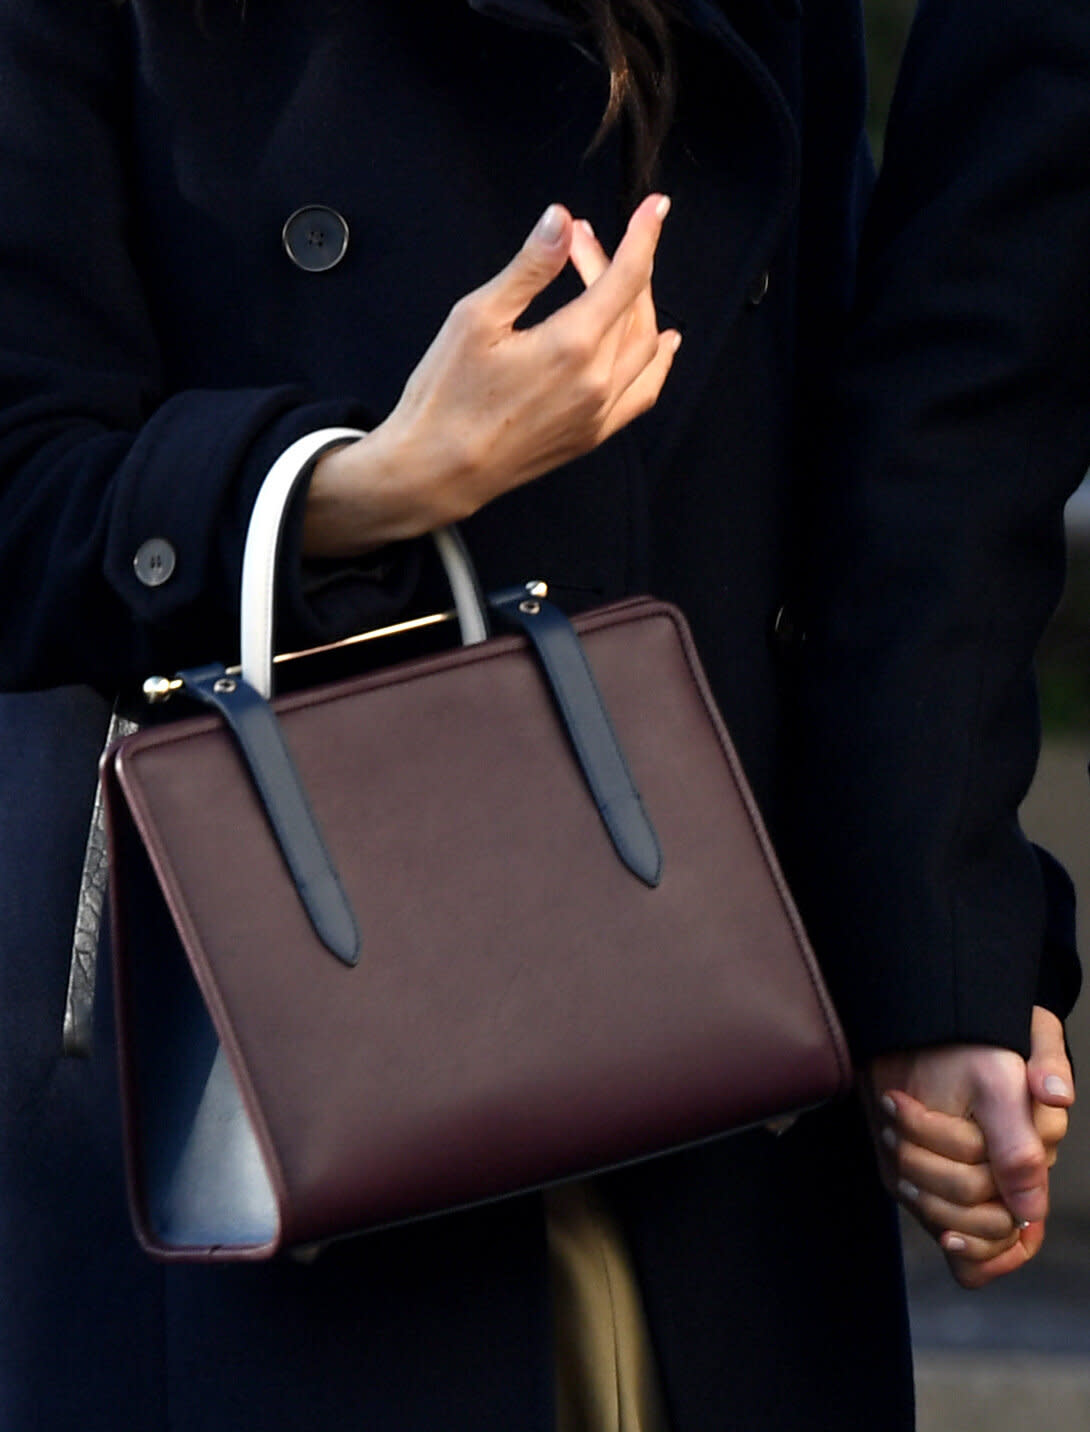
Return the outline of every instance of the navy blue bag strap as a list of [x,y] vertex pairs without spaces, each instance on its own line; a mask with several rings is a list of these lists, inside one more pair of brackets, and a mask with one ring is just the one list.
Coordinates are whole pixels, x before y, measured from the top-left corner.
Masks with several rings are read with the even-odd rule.
[[347,965],[356,965],[360,956],[360,938],[355,916],[323,839],[295,765],[285,743],[279,722],[270,704],[241,677],[229,676],[222,665],[211,665],[178,673],[188,695],[216,710],[226,722],[240,748],[300,898],[313,927],[327,948]]
[[645,810],[577,632],[563,612],[552,603],[519,589],[490,597],[491,609],[527,634],[538,657],[602,821],[621,860],[639,878],[652,888],[661,883],[663,858],[656,832]]

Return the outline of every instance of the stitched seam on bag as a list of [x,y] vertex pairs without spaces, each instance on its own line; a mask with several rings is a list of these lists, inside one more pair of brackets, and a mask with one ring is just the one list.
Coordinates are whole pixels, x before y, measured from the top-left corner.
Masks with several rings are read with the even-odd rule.
[[845,1082],[851,1078],[851,1064],[844,1058],[839,1028],[832,1002],[816,972],[816,958],[811,951],[808,937],[788,888],[773,847],[723,720],[712,698],[703,672],[695,662],[695,644],[676,611],[666,607],[659,614],[669,617],[677,629],[681,647],[696,687],[710,718],[753,831],[763,852],[784,914],[795,935],[799,953],[827,1028],[838,1067]]

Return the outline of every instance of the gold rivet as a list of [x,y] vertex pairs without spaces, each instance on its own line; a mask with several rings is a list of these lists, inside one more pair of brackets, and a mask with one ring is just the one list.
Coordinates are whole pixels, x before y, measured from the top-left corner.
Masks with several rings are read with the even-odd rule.
[[173,691],[173,684],[170,679],[159,676],[153,676],[144,681],[142,690],[145,698],[149,703],[158,703],[167,700]]
[[533,600],[524,600],[519,603],[519,611],[525,614],[532,615],[540,614],[541,608],[540,602]]

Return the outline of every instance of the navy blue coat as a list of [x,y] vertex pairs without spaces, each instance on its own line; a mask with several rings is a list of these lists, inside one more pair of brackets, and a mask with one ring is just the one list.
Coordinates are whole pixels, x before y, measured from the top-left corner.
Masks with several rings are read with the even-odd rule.
[[[359,1241],[304,1266],[168,1271],[139,1256],[126,1229],[108,999],[99,1000],[96,1055],[86,1064],[59,1057],[70,923],[105,709],[101,694],[186,661],[231,653],[243,532],[256,489],[275,454],[312,427],[380,419],[453,300],[501,266],[548,201],[563,199],[612,245],[623,223],[618,140],[584,158],[604,100],[604,74],[540,0],[250,0],[244,24],[224,0],[206,0],[202,26],[182,0],[0,0],[0,689],[0,802],[0,1427],[6,1432],[395,1428],[403,1432],[551,1427],[551,1364],[541,1214],[535,1198]],[[1061,580],[1059,505],[1090,454],[1090,425],[1074,376],[1085,371],[1090,141],[1090,19],[1080,4],[924,2],[865,244],[856,315],[849,324],[861,217],[869,195],[860,14],[855,0],[688,0],[678,120],[663,160],[662,185],[675,198],[656,269],[656,301],[686,338],[659,407],[601,450],[478,514],[467,531],[487,585],[542,575],[572,607],[647,588],[684,606],[754,787],[791,865],[858,1050],[967,1037],[1023,1045],[1047,930],[1040,865],[1012,822],[1036,749],[1026,681],[1031,650]],[[675,1429],[909,1429],[911,1391],[896,1232],[856,1110],[848,1105],[808,1117],[778,1141],[762,1130],[612,1177],[610,1190],[631,1238]],[[283,562],[285,640],[320,638],[400,608],[417,577],[415,551],[368,566],[302,570],[296,541]],[[306,203],[329,204],[351,224],[346,258],[326,274],[303,273],[284,253],[283,220]],[[140,583],[133,556],[153,536],[171,541],[178,566],[160,587]],[[1058,1008],[1072,996],[1060,917],[1044,972]]]

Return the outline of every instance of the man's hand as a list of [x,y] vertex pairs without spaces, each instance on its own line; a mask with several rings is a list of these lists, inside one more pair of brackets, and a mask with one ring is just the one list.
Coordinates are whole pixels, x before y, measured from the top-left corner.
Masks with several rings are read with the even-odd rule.
[[1067,1110],[1075,1097],[1059,1019],[1039,1006],[1033,1012],[1029,1063],[1012,1051],[984,1046],[944,1046],[879,1057],[862,1076],[863,1091],[885,1184],[942,1246],[954,1277],[965,1287],[978,1288],[1029,1261],[1041,1247],[1048,1208],[1048,1176],[1067,1128]]

